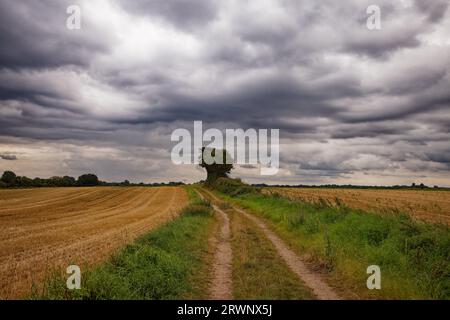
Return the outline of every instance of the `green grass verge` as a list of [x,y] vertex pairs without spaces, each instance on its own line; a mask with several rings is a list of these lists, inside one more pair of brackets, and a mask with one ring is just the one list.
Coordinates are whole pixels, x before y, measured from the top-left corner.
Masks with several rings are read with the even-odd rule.
[[[33,295],[32,298],[45,299],[126,299],[163,299],[204,298],[204,288],[207,284],[198,280],[198,273],[203,273],[203,278],[207,280],[207,271],[205,275],[204,257],[208,249],[207,239],[209,235],[210,227],[214,221],[211,209],[208,205],[199,200],[194,200],[194,203],[185,208],[180,217],[151,232],[114,254],[109,261],[104,264],[82,273],[82,284],[80,290],[67,290],[66,285],[66,279],[61,277],[55,277],[47,281],[43,293]],[[188,191],[192,199],[192,192]]]
[[[278,233],[300,253],[308,253],[312,261],[328,274],[328,279],[343,290],[351,293],[348,297],[360,298],[395,299],[450,299],[450,230],[448,226],[423,223],[412,219],[407,215],[400,214],[382,215],[372,214],[342,206],[336,208],[325,205],[317,205],[270,196],[253,194],[232,198],[222,194],[221,196],[245,207],[265,218]],[[381,290],[368,290],[366,286],[368,276],[366,272],[368,265],[379,265],[381,269]]]

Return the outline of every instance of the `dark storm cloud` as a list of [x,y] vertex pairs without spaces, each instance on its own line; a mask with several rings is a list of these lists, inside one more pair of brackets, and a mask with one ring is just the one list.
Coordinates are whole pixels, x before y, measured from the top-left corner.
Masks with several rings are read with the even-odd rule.
[[438,22],[444,18],[447,9],[449,5],[448,1],[444,0],[436,0],[432,2],[427,1],[415,0],[414,0],[414,4],[420,12],[422,12],[428,15],[427,19],[432,22]]
[[69,5],[77,4],[81,1],[72,1],[64,0],[60,1],[50,0],[35,1],[31,0],[25,0],[16,2],[0,1],[0,41],[1,45],[0,56],[0,68],[19,68],[24,67],[39,68],[56,67],[66,65],[88,65],[94,53],[99,52],[107,52],[110,39],[110,35],[87,19],[82,21],[85,32],[69,31],[66,27],[66,20],[68,16],[65,11]]
[[[291,125],[278,117],[285,115],[300,114],[304,117],[323,116],[330,116],[337,111],[328,106],[325,100],[339,92],[339,86],[333,90],[325,91],[321,97],[319,89],[312,90],[304,87],[299,83],[285,76],[278,76],[272,79],[262,80],[256,80],[237,89],[217,96],[195,97],[171,94],[165,98],[170,102],[160,109],[160,120],[170,121],[177,118],[188,120],[202,119],[208,122],[230,121],[240,123],[246,127],[264,128],[269,127],[281,127],[287,130],[296,129],[301,132],[301,127],[295,124]],[[342,90],[351,91],[350,87]],[[275,110],[278,116],[273,117]],[[242,114],[246,114],[246,118],[242,118]],[[145,117],[140,119],[145,121]]]
[[349,173],[350,171],[349,169],[341,168],[337,168],[338,164],[330,162],[320,162],[318,163],[309,163],[301,164],[300,167],[301,170],[312,171],[320,171],[321,173],[322,174],[327,172],[334,175],[345,173]]
[[211,0],[137,0],[133,1],[119,0],[120,5],[126,10],[134,14],[155,17],[160,17],[169,23],[181,28],[204,27],[207,23],[215,18],[217,6],[217,1]]
[[[380,109],[361,114],[353,113],[346,111],[336,117],[340,119],[344,122],[349,123],[379,122],[386,121],[406,119],[420,113],[437,111],[441,109],[448,110],[450,103],[450,92],[435,92],[431,95],[424,95],[422,91],[418,91],[421,93],[409,92],[410,97],[405,104],[399,106],[395,105],[391,106],[382,106]],[[446,85],[450,85],[450,82],[446,81]]]
[[429,160],[435,162],[441,163],[446,165],[449,170],[450,168],[450,150],[446,150],[445,153],[437,153],[427,154],[426,156],[428,161]]
[[417,124],[413,124],[402,122],[393,122],[379,123],[361,123],[349,125],[339,125],[333,126],[333,130],[329,135],[334,139],[348,139],[364,137],[366,138],[383,136],[408,134],[412,130],[417,129]]
[[[440,0],[429,2],[419,0],[415,0],[412,5],[407,5],[407,1],[373,3],[373,1],[364,1],[355,3],[354,8],[354,12],[358,12],[357,20],[360,25],[365,25],[367,18],[365,10],[369,5],[378,5],[381,10],[381,15],[382,19],[381,30],[373,32],[367,29],[360,28],[359,30],[353,25],[353,30],[349,30],[346,38],[343,42],[343,50],[349,53],[356,54],[360,54],[377,58],[387,58],[392,52],[406,48],[413,48],[421,45],[420,36],[431,31],[433,26],[441,21],[448,7],[448,1],[444,0]],[[402,19],[405,23],[399,23]]]
[[367,30],[367,38],[356,38],[348,41],[344,47],[344,50],[347,52],[361,54],[374,57],[384,57],[389,54],[389,52],[397,50],[404,48],[412,47],[416,47],[420,45],[420,41],[416,38],[417,34],[414,32],[406,31],[411,34],[405,36],[405,34],[399,33],[388,38],[383,37],[379,38],[373,37]]
[[[408,176],[401,170],[439,172],[448,169],[447,149],[441,145],[449,139],[450,63],[448,36],[448,0],[414,1],[409,6],[400,1],[378,1],[382,11],[382,30],[371,32],[366,27],[366,8],[374,1],[294,0],[228,1],[96,1],[0,1],[0,136],[60,145],[70,159],[63,163],[76,172],[91,166],[99,170],[105,178],[122,179],[118,169],[123,165],[136,180],[146,170],[156,175],[174,172],[167,163],[171,130],[181,127],[190,128],[193,120],[202,120],[205,127],[230,128],[279,128],[282,141],[282,169],[286,175],[280,178],[292,181],[299,177],[318,181],[323,177],[343,179],[359,172],[385,176],[385,169],[394,174]],[[73,32],[65,29],[67,4],[79,4],[82,9],[82,30]],[[144,159],[153,157],[145,148],[149,144],[158,150],[153,164],[146,163]],[[107,148],[97,161],[89,155],[99,148]],[[13,148],[5,143],[1,156]],[[76,145],[73,150],[66,143]]]

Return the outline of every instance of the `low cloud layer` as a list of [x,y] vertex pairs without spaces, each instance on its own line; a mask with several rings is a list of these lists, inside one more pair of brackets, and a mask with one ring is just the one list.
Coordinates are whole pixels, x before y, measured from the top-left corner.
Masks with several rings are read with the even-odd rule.
[[[25,0],[0,4],[0,169],[14,169],[19,175],[47,176],[95,171],[105,180],[162,181],[172,180],[193,181],[203,178],[204,173],[194,166],[174,166],[170,160],[170,133],[178,127],[191,129],[194,120],[202,120],[207,127],[228,128],[280,128],[281,171],[275,177],[260,177],[257,170],[244,166],[236,169],[236,174],[251,182],[300,183],[409,184],[413,181],[450,186],[450,146],[450,8],[447,0],[421,1],[377,1],[381,11],[381,30],[371,31],[366,28],[366,9],[374,1],[290,0],[232,1],[157,0],[149,1],[89,1]],[[82,10],[82,30],[68,30],[66,9],[69,4],[78,4]],[[5,161],[4,154],[21,154],[15,161]]]

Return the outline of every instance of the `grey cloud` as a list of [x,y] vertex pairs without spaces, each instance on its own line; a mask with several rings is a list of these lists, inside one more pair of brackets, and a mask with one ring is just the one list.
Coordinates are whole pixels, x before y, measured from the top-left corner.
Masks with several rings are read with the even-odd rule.
[[217,2],[212,0],[139,0],[132,1],[118,0],[119,4],[125,9],[133,14],[146,15],[152,17],[160,17],[171,24],[180,28],[203,27],[210,21],[215,18],[216,12]]
[[16,155],[7,153],[3,153],[5,154],[0,154],[0,159],[6,160],[13,161],[18,159]]
[[433,22],[437,22],[443,19],[447,10],[449,5],[448,1],[444,0],[437,0],[430,2],[428,1],[414,0],[414,4],[420,12],[425,12],[428,16],[428,20]]
[[420,45],[420,41],[416,38],[417,34],[416,32],[405,31],[410,34],[405,36],[402,31],[393,34],[388,38],[384,36],[380,37],[374,37],[367,31],[366,35],[361,35],[348,41],[343,48],[346,52],[361,54],[376,57],[384,57],[392,51],[398,50],[404,48],[416,47]]
[[335,175],[345,173],[349,173],[352,171],[349,169],[341,168],[340,169],[338,164],[336,163],[329,163],[321,162],[317,163],[305,163],[300,165],[300,169],[302,170],[315,172],[320,170],[320,174],[322,174],[326,173]]
[[[150,33],[162,32],[163,36],[145,47],[146,33],[117,35],[118,31],[88,15],[83,23],[83,32],[68,32],[65,28],[65,7],[68,1],[47,1],[0,2],[0,141],[14,138],[30,148],[37,141],[54,146],[56,150],[69,150],[65,166],[76,173],[92,167],[106,179],[120,180],[128,176],[137,180],[147,174],[159,179],[177,174],[183,175],[183,170],[171,166],[169,157],[171,131],[178,127],[190,128],[193,120],[204,120],[204,127],[231,128],[280,128],[283,145],[281,157],[282,168],[290,174],[273,178],[288,181],[328,181],[332,179],[349,179],[358,172],[405,177],[410,172],[445,173],[448,168],[447,150],[441,146],[449,138],[450,72],[444,26],[448,18],[447,1],[417,2],[406,10],[391,1],[381,1],[384,19],[382,32],[369,32],[365,27],[365,8],[373,1],[274,1],[266,11],[250,2],[238,2],[239,6],[216,1],[119,1],[110,8],[117,14],[110,19],[121,19],[117,25],[155,26]],[[81,154],[83,147],[91,149],[108,148],[116,151],[111,158],[99,154],[97,159]],[[193,179],[202,175],[195,169],[188,169],[185,178]],[[2,150],[11,150],[9,145]]]
[[388,121],[381,123],[358,123],[350,125],[340,125],[332,126],[332,132],[330,132],[330,137],[337,139],[349,139],[365,137],[366,138],[385,136],[400,135],[407,135],[411,131],[417,128],[418,124],[407,123],[400,121]]
[[82,21],[82,30],[71,31],[66,28],[66,20],[68,16],[65,11],[69,5],[80,4],[80,1],[67,1],[47,0],[39,1],[26,0],[13,3],[6,1],[0,1],[0,41],[2,48],[0,52],[0,68],[39,68],[56,67],[64,65],[88,65],[94,54],[106,52],[113,37],[106,32],[108,25],[102,29],[86,17]]
[[[391,53],[400,49],[419,47],[421,44],[420,36],[427,33],[432,32],[434,26],[442,20],[449,3],[445,0],[441,0],[430,2],[416,0],[413,7],[408,7],[399,2],[383,1],[374,5],[380,6],[381,12],[381,30],[377,31],[371,31],[366,28],[367,15],[365,10],[369,5],[375,4],[370,1],[356,2],[353,5],[353,10],[360,13],[356,24],[351,24],[351,28],[347,29],[347,33],[342,48],[345,52],[356,54],[360,54],[372,57],[384,59],[388,58]],[[398,22],[403,20],[403,24]]]

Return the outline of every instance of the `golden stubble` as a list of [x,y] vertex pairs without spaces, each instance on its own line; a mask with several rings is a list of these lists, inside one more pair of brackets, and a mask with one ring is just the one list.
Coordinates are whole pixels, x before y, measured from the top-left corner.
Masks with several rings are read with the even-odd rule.
[[68,265],[75,264],[82,268],[104,261],[112,252],[146,232],[177,216],[180,211],[189,201],[184,188],[174,187],[148,188],[144,187],[93,187],[91,188],[54,188],[19,190],[0,190],[0,298],[7,299],[23,297],[30,293],[33,284],[39,285],[52,272],[63,272]]

